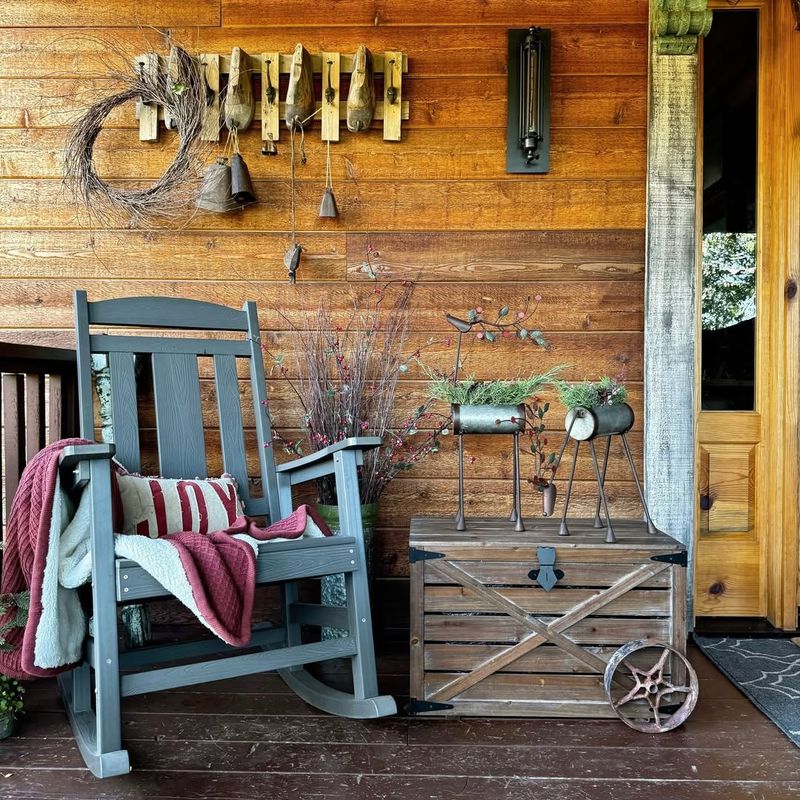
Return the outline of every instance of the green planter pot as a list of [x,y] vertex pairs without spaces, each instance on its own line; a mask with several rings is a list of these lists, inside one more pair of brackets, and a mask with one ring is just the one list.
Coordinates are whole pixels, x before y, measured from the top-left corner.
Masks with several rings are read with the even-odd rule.
[[16,730],[16,719],[12,717],[2,717],[0,720],[0,740],[5,739],[15,734]]
[[[373,574],[373,543],[378,511],[378,503],[361,505],[361,513],[368,580],[371,589]],[[321,600],[324,605],[345,607],[346,603],[345,583],[343,574],[323,576],[321,583]],[[317,504],[317,508],[321,516],[336,536],[340,534],[339,510],[337,505]],[[322,639],[343,638],[348,635],[348,631],[324,626],[322,630]]]

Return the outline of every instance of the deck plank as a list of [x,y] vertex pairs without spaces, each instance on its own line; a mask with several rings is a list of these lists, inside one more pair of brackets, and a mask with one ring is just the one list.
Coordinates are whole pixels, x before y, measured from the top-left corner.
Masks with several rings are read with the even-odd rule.
[[[800,794],[800,752],[694,648],[689,649],[701,681],[701,698],[694,714],[682,728],[666,736],[643,736],[613,721],[593,720],[483,719],[428,719],[397,717],[383,720],[359,721],[334,718],[313,710],[293,696],[276,676],[256,676],[124,700],[123,737],[135,768],[129,776],[98,782],[84,769],[51,681],[30,684],[28,710],[20,734],[0,746],[0,796],[9,800],[88,800],[92,798],[167,800],[253,800],[267,796],[364,799],[445,798],[519,800],[574,798],[644,800],[659,794],[673,799],[780,800]],[[382,683],[402,694],[407,683],[407,656],[400,648],[380,661]],[[346,680],[343,671],[335,664],[328,671],[339,684]]]

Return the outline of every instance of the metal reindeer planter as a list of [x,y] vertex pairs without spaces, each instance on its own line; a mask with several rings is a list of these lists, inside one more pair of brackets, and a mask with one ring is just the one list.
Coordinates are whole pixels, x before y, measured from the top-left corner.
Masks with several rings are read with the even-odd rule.
[[521,510],[520,470],[519,455],[519,434],[526,426],[526,410],[524,405],[496,405],[482,404],[472,405],[452,405],[453,431],[458,438],[458,508],[456,518],[456,529],[460,531],[466,530],[464,507],[463,450],[463,435],[468,434],[513,434],[513,507],[509,520],[515,524],[515,531],[525,531]]
[[[627,438],[627,434],[634,424],[634,412],[627,403],[615,403],[593,407],[577,407],[568,411],[565,420],[566,436],[557,460],[560,461],[570,439],[576,441],[559,532],[563,536],[569,535],[567,516],[579,450],[582,442],[588,442],[598,489],[598,496],[595,508],[594,528],[603,528],[599,509],[602,504],[606,525],[606,543],[612,543],[616,541],[604,486],[608,467],[612,437],[619,437],[633,476],[642,505],[649,534],[657,532],[649,513],[644,496],[641,483]],[[606,438],[605,452],[601,469],[598,460],[594,441],[599,438]]]

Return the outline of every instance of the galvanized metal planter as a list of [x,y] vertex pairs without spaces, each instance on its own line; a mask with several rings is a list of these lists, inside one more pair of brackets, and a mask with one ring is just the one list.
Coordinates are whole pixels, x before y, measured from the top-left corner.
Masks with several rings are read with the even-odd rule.
[[[570,475],[567,486],[559,533],[563,536],[569,535],[567,516],[579,450],[582,442],[587,442],[590,450],[598,492],[594,518],[594,528],[604,527],[600,516],[601,504],[605,516],[606,542],[610,544],[616,541],[604,486],[607,472],[612,436],[619,436],[634,479],[643,509],[648,532],[652,534],[658,532],[649,513],[639,477],[626,435],[634,424],[634,412],[627,403],[590,407],[578,407],[569,411],[565,419],[566,436],[556,463],[560,462],[570,438],[576,441]],[[598,461],[594,439],[606,438],[605,452],[601,469]]]
[[525,530],[522,520],[521,503],[519,452],[519,434],[526,426],[526,410],[524,405],[453,404],[451,408],[452,412],[454,433],[458,436],[458,508],[456,518],[456,529],[462,531],[466,529],[464,509],[463,456],[463,434],[513,434],[513,506],[510,518],[518,532]]
[[518,433],[524,428],[525,420],[525,405],[490,405],[486,404],[472,405],[464,405],[452,404],[453,430],[455,435],[470,434],[511,434]]
[[634,423],[634,413],[631,407],[625,403],[599,406],[594,408],[578,407],[569,411],[565,419],[565,429],[574,440],[585,441],[599,437],[627,433],[632,427]]

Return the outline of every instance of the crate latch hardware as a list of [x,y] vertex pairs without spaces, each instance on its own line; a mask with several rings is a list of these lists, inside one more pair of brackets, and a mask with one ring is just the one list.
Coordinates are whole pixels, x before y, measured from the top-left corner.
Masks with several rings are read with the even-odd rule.
[[420,561],[437,559],[445,557],[445,554],[440,552],[424,550],[414,547],[409,547],[409,562],[411,565]]
[[555,586],[558,581],[564,577],[564,572],[559,569],[554,569],[556,558],[556,551],[554,547],[541,546],[537,548],[537,557],[539,562],[540,568],[531,570],[528,574],[529,578],[537,583],[547,592],[551,591]]
[[675,553],[659,554],[651,556],[650,559],[654,561],[669,563],[678,565],[684,567],[688,567],[688,551],[684,550]]
[[413,715],[421,713],[436,711],[448,710],[454,707],[452,703],[444,703],[422,700],[411,698],[408,702],[406,708],[408,714]]

